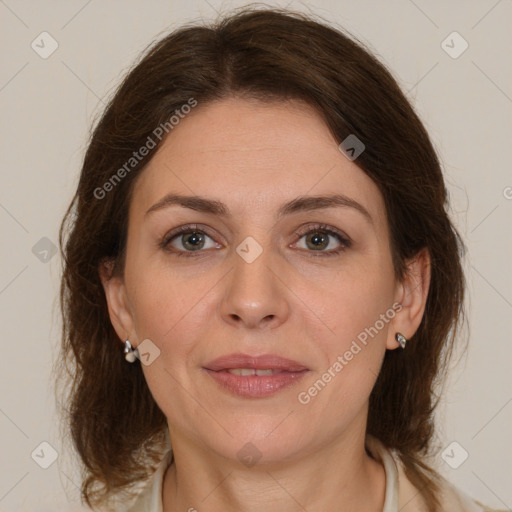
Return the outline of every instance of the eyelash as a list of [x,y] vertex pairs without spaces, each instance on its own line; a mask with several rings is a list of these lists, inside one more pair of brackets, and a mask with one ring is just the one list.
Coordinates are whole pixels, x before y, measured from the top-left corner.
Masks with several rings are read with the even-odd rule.
[[[325,224],[310,224],[299,230],[294,233],[300,239],[304,236],[312,233],[319,232],[335,237],[341,245],[338,249],[327,251],[305,251],[313,254],[312,257],[329,257],[336,256],[350,247],[352,242],[338,230]],[[180,227],[165,235],[158,245],[163,250],[174,254],[179,257],[196,257],[205,251],[200,250],[196,251],[185,251],[168,248],[170,242],[179,236],[187,233],[198,232],[205,234],[209,237],[212,238],[202,226],[198,224],[188,224]]]

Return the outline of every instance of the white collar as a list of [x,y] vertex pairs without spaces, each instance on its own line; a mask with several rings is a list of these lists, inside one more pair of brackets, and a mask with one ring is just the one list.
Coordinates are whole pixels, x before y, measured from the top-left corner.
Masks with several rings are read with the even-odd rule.
[[395,461],[390,451],[385,447],[381,441],[370,435],[366,435],[366,446],[373,458],[382,463],[384,467],[386,480],[384,505],[382,512],[398,512],[399,508],[398,495],[398,469]]

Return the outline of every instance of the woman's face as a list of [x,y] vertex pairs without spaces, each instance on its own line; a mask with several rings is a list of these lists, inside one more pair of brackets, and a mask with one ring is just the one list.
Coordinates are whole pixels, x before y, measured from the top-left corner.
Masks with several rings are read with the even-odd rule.
[[[143,372],[156,402],[167,417],[172,438],[185,438],[211,452],[233,459],[248,454],[266,461],[297,458],[344,437],[364,432],[369,397],[386,349],[396,349],[395,332],[412,335],[421,319],[422,306],[408,310],[415,293],[408,297],[406,287],[394,280],[385,207],[382,196],[371,179],[341,152],[317,112],[298,102],[265,104],[233,98],[198,106],[175,127],[136,182],[130,208],[125,275],[105,283],[111,318],[121,339],[128,338],[135,347],[142,342]],[[259,367],[279,369],[279,375],[236,375],[221,368],[255,368],[254,361],[211,364],[216,358],[237,354],[271,357]],[[333,195],[344,196],[351,204],[312,198]],[[165,199],[169,194],[190,198],[187,206]],[[297,368],[281,364],[273,356],[295,361]],[[184,227],[186,232],[173,236],[176,229]],[[404,308],[399,313],[395,306],[402,301]]]

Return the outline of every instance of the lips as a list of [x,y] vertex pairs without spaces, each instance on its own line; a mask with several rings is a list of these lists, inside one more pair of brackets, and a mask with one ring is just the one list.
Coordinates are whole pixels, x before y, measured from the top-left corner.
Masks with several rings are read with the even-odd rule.
[[308,373],[309,369],[296,361],[271,354],[259,356],[252,356],[245,354],[232,354],[214,360],[205,365],[204,369],[209,376],[226,391],[233,395],[245,398],[264,398],[294,385]]
[[206,364],[203,368],[213,371],[224,371],[236,369],[265,370],[272,370],[275,372],[301,372],[309,369],[296,361],[278,356],[273,354],[269,354],[258,356],[253,356],[239,353],[220,357]]

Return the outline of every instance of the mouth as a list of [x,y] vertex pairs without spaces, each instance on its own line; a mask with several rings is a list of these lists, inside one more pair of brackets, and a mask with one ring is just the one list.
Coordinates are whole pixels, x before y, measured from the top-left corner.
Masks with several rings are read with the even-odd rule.
[[275,355],[251,356],[244,354],[234,354],[217,359],[209,363],[203,368],[207,373],[223,390],[235,395],[247,398],[261,398],[272,395],[293,385],[309,372],[308,368],[295,361]]
[[258,356],[254,356],[240,353],[236,353],[220,357],[208,363],[204,366],[206,369],[214,371],[243,370],[260,370],[278,372],[298,372],[310,369],[296,361],[273,354],[267,354]]
[[235,369],[231,369],[219,370],[221,371],[225,371],[231,374],[245,377],[254,375],[261,376],[268,376],[273,375],[284,372],[282,370],[272,369],[265,369],[243,368],[237,368]]

